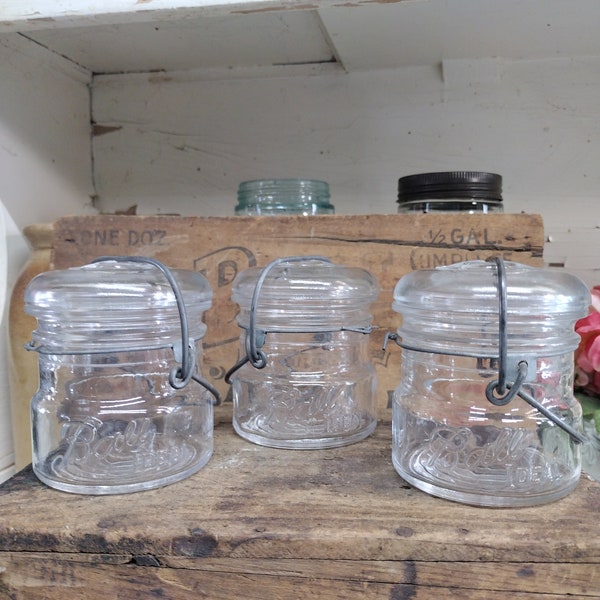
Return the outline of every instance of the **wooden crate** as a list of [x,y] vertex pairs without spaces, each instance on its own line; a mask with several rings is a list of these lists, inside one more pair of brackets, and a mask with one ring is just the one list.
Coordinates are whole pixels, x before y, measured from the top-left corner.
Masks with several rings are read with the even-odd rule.
[[[414,269],[431,268],[464,260],[482,259],[494,255],[532,265],[541,265],[544,236],[541,217],[534,215],[380,215],[297,217],[230,217],[108,216],[68,217],[59,220],[55,226],[53,266],[59,268],[84,264],[101,255],[141,255],[156,258],[171,267],[192,269],[203,272],[210,281],[214,294],[213,306],[205,315],[208,330],[204,343],[205,353],[204,374],[227,399],[229,390],[223,379],[225,372],[237,361],[240,330],[236,323],[237,305],[230,300],[232,282],[237,273],[251,266],[263,266],[277,257],[299,255],[324,255],[337,263],[369,269],[381,283],[381,294],[373,307],[374,323],[377,328],[370,338],[372,359],[378,374],[378,411],[382,418],[389,413],[389,396],[400,380],[400,350],[392,343],[384,353],[382,346],[385,334],[397,328],[401,317],[391,309],[393,288],[400,277]],[[230,403],[217,410],[217,418],[230,419]]]

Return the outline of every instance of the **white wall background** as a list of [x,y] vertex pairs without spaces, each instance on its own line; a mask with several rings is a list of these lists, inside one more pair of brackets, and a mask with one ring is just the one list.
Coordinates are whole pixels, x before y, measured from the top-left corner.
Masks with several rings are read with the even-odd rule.
[[26,224],[52,221],[64,214],[88,212],[91,201],[89,196],[93,193],[91,167],[88,74],[71,63],[16,35],[0,37],[0,481],[12,474],[13,459],[7,367],[6,312],[12,285],[28,255],[28,247],[20,232]]
[[0,37],[0,197],[15,221],[21,227],[30,223],[48,222],[63,214],[78,213],[91,203],[90,197],[93,193],[90,147],[89,87],[91,75],[71,62],[16,34]]
[[7,318],[9,306],[10,291],[18,275],[20,266],[26,259],[28,255],[28,247],[18,228],[0,201],[0,482],[12,475],[14,461],[11,426],[8,399],[10,395],[7,370],[8,356],[7,330],[8,326]]

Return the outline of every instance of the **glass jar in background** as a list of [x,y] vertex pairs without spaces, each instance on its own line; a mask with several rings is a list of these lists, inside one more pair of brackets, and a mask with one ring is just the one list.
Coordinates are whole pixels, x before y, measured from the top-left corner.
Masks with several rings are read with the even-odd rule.
[[145,258],[115,257],[80,267],[43,273],[32,279],[25,293],[26,312],[37,319],[37,328],[33,333],[30,348],[39,354],[40,387],[32,401],[33,468],[38,478],[51,487],[73,493],[110,494],[147,490],[180,480],[194,473],[207,463],[213,451],[213,401],[201,378],[202,340],[206,330],[201,314],[211,306],[212,292],[207,280],[199,273],[184,270],[170,271],[160,263]]
[[261,180],[244,181],[238,185],[238,203],[234,210],[236,215],[258,216],[263,215],[273,216],[280,215],[305,215],[334,214],[335,210],[330,201],[329,185],[325,181],[298,179],[265,179]]
[[408,175],[399,179],[397,200],[399,213],[434,213],[438,212],[469,213],[503,213],[502,176],[493,173],[472,171],[452,171],[450,172],[437,172]]
[[[578,483],[581,467],[581,408],[573,395],[573,352],[579,341],[574,329],[575,320],[586,314],[590,296],[585,283],[570,275],[508,262],[471,261],[431,270],[413,271],[401,279],[395,286],[393,308],[403,316],[397,333],[402,347],[402,376],[393,396],[393,464],[398,473],[412,485],[432,495],[469,504],[496,507],[528,506],[552,501],[567,495]],[[504,310],[498,303],[504,297]]]
[[372,433],[377,423],[375,400],[376,374],[370,358],[369,335],[371,328],[370,306],[378,297],[379,287],[373,275],[366,270],[337,265],[318,257],[291,257],[275,261],[264,269],[252,268],[240,273],[234,282],[232,298],[241,307],[237,322],[243,331],[240,339],[242,360],[228,373],[227,380],[231,382],[234,403],[233,422],[235,431],[246,440],[262,445],[283,448],[310,449],[341,446],[362,440]]
[[30,464],[32,459],[32,449],[30,415],[31,399],[39,386],[37,357],[25,350],[25,344],[30,340],[31,332],[35,325],[35,319],[24,312],[24,294],[27,286],[33,277],[48,270],[50,266],[52,250],[53,224],[35,224],[24,227],[23,233],[31,248],[31,253],[12,289],[9,312],[8,333],[10,347],[8,372],[10,385],[12,433],[13,437],[15,468],[20,470]]

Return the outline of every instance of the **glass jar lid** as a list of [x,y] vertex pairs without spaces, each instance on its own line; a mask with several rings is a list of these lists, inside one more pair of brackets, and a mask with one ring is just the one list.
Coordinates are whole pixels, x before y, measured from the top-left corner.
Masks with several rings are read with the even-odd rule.
[[[473,260],[429,270],[413,271],[399,280],[394,291],[393,309],[403,315],[403,321],[397,332],[404,346],[422,351],[461,355],[498,357],[500,310],[499,309],[498,267],[492,262]],[[506,331],[509,354],[522,352],[539,356],[550,356],[574,350],[580,341],[574,330],[575,321],[587,314],[590,301],[589,289],[580,279],[567,273],[537,268],[506,260],[505,265],[507,298],[506,311]]]
[[[341,327],[368,327],[371,321],[369,307],[376,299],[379,293],[379,285],[375,277],[367,270],[333,264],[326,259],[309,258],[291,262],[282,261],[272,266],[261,285],[256,310],[256,323],[258,327],[271,331],[326,331]],[[250,310],[255,290],[263,269],[256,267],[240,272],[233,283],[232,298],[241,307],[237,322],[243,327],[248,328]]]
[[[25,295],[25,311],[37,319],[38,325],[32,336],[35,346],[47,353],[84,353],[157,348],[177,342],[181,345],[181,322],[177,300],[173,288],[163,273],[152,264],[129,261],[104,260],[84,266],[47,272],[35,277],[28,286]],[[212,291],[206,278],[198,272],[183,270],[169,270],[179,288],[186,311],[190,338],[196,340],[204,336],[206,327],[202,320],[202,312],[211,307]]]

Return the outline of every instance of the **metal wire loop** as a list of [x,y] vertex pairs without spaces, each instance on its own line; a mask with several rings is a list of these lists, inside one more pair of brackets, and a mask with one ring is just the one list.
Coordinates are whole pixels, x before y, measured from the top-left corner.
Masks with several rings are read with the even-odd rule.
[[505,393],[497,397],[495,393],[500,393],[500,389],[499,379],[490,382],[486,387],[486,398],[493,404],[497,406],[506,406],[515,396],[519,394],[520,388],[527,375],[528,368],[528,364],[525,360],[518,363],[518,373],[517,378],[513,384],[511,385],[504,382]]
[[221,402],[221,397],[219,393],[213,386],[203,379],[194,374],[197,366],[194,347],[189,338],[189,325],[183,295],[176,279],[168,267],[156,259],[140,256],[102,256],[90,261],[94,263],[111,261],[120,262],[129,262],[147,264],[151,265],[160,270],[172,289],[176,301],[181,327],[181,365],[172,369],[169,374],[169,384],[175,389],[181,389],[187,386],[192,379],[205,388],[215,399],[214,404],[218,406]]
[[321,256],[294,256],[290,257],[284,257],[276,259],[265,266],[258,279],[252,297],[249,316],[249,325],[246,337],[246,351],[250,361],[257,368],[264,368],[267,363],[267,358],[265,354],[259,350],[264,344],[266,332],[256,329],[256,315],[260,295],[264,283],[270,271],[275,267],[281,264],[313,260],[317,260],[328,263],[333,262],[329,259]]
[[498,256],[494,256],[487,259],[487,262],[492,262],[496,263],[497,273],[497,282],[499,306],[499,357],[498,378],[496,390],[501,397],[506,393],[506,374],[507,352],[507,293],[506,274],[504,262],[502,258]]
[[[185,371],[182,366],[174,366],[169,373],[169,384],[175,389],[182,389],[188,385],[194,374],[194,369],[189,369]],[[195,364],[195,351],[193,343],[188,343],[188,350],[183,354],[191,354],[194,358],[188,362]]]
[[261,349],[265,342],[267,333],[265,330],[257,328],[256,323],[258,305],[261,291],[265,281],[271,270],[275,267],[282,264],[314,260],[320,261],[331,264],[331,260],[322,256],[294,256],[278,258],[272,261],[265,266],[257,280],[251,301],[249,316],[249,323],[246,331],[245,344],[246,356],[242,357],[225,375],[225,382],[229,384],[233,374],[248,362],[255,368],[260,369],[266,367],[268,360],[268,356]]
[[387,345],[390,340],[394,341],[398,346],[402,347],[400,338],[398,334],[394,332],[386,332],[383,342],[382,347],[383,352],[387,349]]
[[569,434],[575,442],[582,443],[586,442],[586,437],[545,407],[529,394],[522,389],[522,384],[527,379],[528,363],[523,360],[517,364],[518,373],[514,382],[509,384],[506,380],[506,373],[508,349],[507,334],[507,293],[506,274],[504,262],[501,257],[496,256],[487,258],[488,262],[496,262],[498,278],[499,316],[499,358],[498,379],[489,383],[486,389],[486,399],[496,406],[503,406],[507,404],[517,395],[538,411],[548,419]]

